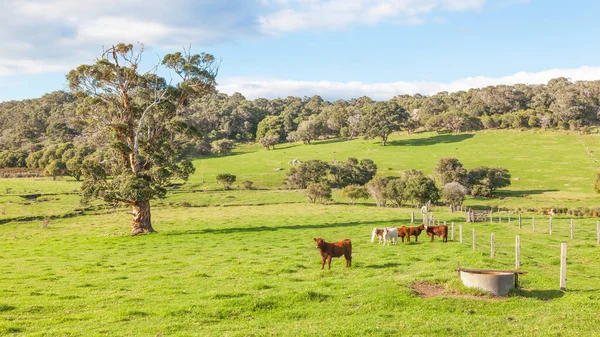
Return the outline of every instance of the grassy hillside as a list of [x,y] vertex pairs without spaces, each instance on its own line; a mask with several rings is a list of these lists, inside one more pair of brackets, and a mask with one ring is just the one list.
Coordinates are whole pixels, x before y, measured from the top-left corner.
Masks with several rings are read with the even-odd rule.
[[[288,162],[296,158],[301,160],[318,159],[329,161],[333,159],[344,160],[349,157],[373,159],[378,166],[380,175],[399,176],[399,171],[407,169],[419,169],[431,175],[436,162],[442,157],[457,157],[467,169],[479,166],[499,166],[508,168],[513,178],[511,186],[502,189],[500,195],[504,199],[476,200],[466,201],[470,205],[490,205],[506,207],[591,207],[600,204],[600,197],[593,192],[593,184],[599,163],[587,152],[583,141],[600,150],[600,139],[597,135],[581,136],[572,134],[533,132],[490,131],[471,134],[441,134],[428,133],[408,135],[404,134],[391,137],[389,146],[384,147],[377,141],[367,141],[360,139],[345,141],[336,140],[316,142],[310,145],[294,144],[281,145],[274,151],[268,151],[256,146],[244,146],[233,156],[202,159],[195,162],[197,173],[190,179],[189,186],[216,188],[215,177],[218,173],[228,172],[238,175],[238,181],[251,180],[259,187],[272,188],[279,187],[285,178],[285,173],[289,168]],[[283,171],[274,171],[282,167]]]

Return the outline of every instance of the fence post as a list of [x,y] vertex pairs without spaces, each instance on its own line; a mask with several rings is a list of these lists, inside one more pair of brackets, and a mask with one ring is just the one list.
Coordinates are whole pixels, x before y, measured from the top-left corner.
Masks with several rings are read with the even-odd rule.
[[510,226],[511,225],[511,221],[510,210],[508,213],[508,225]]
[[532,229],[535,233],[535,216],[532,216]]
[[455,242],[454,241],[454,222],[452,222],[451,225],[451,241]]
[[493,217],[492,219],[493,215],[493,211],[490,209],[489,215],[490,223],[493,223]]
[[549,221],[549,234],[552,235],[552,216],[550,216]]
[[501,220],[501,212],[499,208],[498,210],[498,223],[502,223]]
[[475,253],[476,249],[476,230],[477,229],[473,228],[473,250]]
[[462,224],[459,224],[459,242],[462,243],[463,243],[463,237]]
[[518,235],[516,235],[515,252],[515,269],[517,269],[517,271],[520,267],[520,236]]
[[495,256],[495,246],[494,248],[495,242],[495,234],[493,233],[491,233],[491,258],[494,258]]
[[411,214],[411,223],[414,223],[414,211],[412,211]]
[[570,223],[571,235],[571,239],[574,239],[574,223],[572,217]]
[[520,213],[518,217],[519,223],[519,228],[522,228],[522,218]]
[[566,288],[566,264],[567,256],[566,258],[567,252],[567,244],[565,243],[561,243],[561,257],[560,278],[560,290],[565,292]]

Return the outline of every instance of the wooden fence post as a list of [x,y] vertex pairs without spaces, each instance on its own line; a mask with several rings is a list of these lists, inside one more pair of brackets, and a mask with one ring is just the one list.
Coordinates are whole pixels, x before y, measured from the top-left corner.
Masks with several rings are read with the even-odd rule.
[[490,223],[494,222],[493,221],[493,217],[492,219],[493,216],[493,213],[491,209],[490,210],[489,215]]
[[508,213],[508,225],[510,226],[511,225],[511,221],[510,210]]
[[553,220],[552,216],[550,216],[549,221],[549,234],[552,235],[552,218]]
[[522,217],[520,213],[518,217],[519,224],[519,228],[522,228]]
[[454,222],[452,222],[451,225],[451,241],[455,242],[454,241]]
[[517,271],[520,267],[520,236],[518,235],[516,235],[515,252],[515,269],[517,269]]
[[532,229],[535,233],[535,216],[532,216]]
[[499,208],[498,210],[498,223],[502,223],[501,218],[501,213]]
[[574,239],[574,223],[572,217],[570,223],[571,235],[571,239]]
[[560,278],[560,290],[565,292],[566,288],[566,270],[567,250],[567,244],[565,243],[561,243],[561,257]]
[[411,214],[411,223],[414,223],[414,211],[412,211]]
[[459,242],[462,243],[463,243],[463,235],[462,224],[459,224]]
[[473,228],[473,250],[475,253],[476,249],[476,230],[477,229]]
[[495,246],[494,248],[495,242],[495,234],[493,233],[491,233],[491,258],[494,258],[495,256]]

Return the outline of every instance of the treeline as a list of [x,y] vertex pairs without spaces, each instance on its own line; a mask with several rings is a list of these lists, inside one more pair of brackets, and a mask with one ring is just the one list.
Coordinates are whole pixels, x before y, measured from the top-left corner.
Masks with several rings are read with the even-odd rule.
[[[385,146],[390,133],[401,130],[420,130],[460,132],[500,128],[552,128],[588,131],[590,126],[597,124],[600,107],[600,81],[586,81],[572,82],[565,78],[556,78],[543,85],[501,85],[452,93],[442,92],[432,96],[412,95],[399,95],[388,101],[376,102],[367,97],[329,102],[319,96],[248,100],[240,94],[229,95],[214,93],[192,101],[174,123],[184,125],[191,137],[180,142],[188,154],[229,153],[234,142],[257,142],[269,149],[281,142],[298,141],[309,143],[313,140],[332,137],[351,138],[359,136],[370,138],[381,138]],[[45,154],[49,147],[70,143],[80,153],[88,153],[87,148],[104,151],[111,145],[104,142],[106,135],[92,134],[78,117],[78,110],[84,109],[84,99],[59,90],[36,99],[0,103],[0,167],[40,167],[30,165],[27,159],[34,152]],[[68,156],[59,160],[66,166],[66,161],[73,158]],[[40,162],[47,165],[60,157],[55,155],[53,160]]]

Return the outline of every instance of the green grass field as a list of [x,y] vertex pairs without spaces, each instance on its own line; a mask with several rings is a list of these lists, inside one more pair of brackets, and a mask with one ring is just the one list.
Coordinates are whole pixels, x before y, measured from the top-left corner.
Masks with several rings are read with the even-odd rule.
[[[575,238],[570,240],[570,218],[562,215],[553,218],[553,234],[549,235],[548,216],[521,211],[523,228],[518,228],[516,209],[555,207],[593,207],[599,204],[592,187],[598,163],[594,161],[594,149],[600,150],[598,137],[548,133],[486,132],[471,134],[447,135],[424,134],[395,136],[385,149],[375,141],[328,141],[311,145],[285,144],[272,151],[244,145],[233,156],[196,160],[197,174],[162,201],[153,202],[153,224],[159,234],[131,237],[128,210],[100,208],[67,218],[80,210],[78,196],[71,194],[79,184],[68,179],[1,179],[0,189],[0,336],[349,336],[564,336],[595,335],[600,329],[600,247],[596,243],[596,217],[575,217]],[[445,207],[433,208],[435,218],[455,224],[454,241],[429,243],[424,233],[417,242],[386,246],[370,243],[371,227],[410,225],[410,208],[377,208],[371,200],[353,206],[334,192],[334,205],[310,205],[299,191],[278,190],[292,159],[344,160],[349,156],[374,159],[383,175],[397,175],[400,169],[415,168],[431,173],[439,157],[456,156],[469,168],[482,165],[507,167],[516,180],[501,192],[502,199],[468,199],[466,204],[480,207],[499,206],[513,209],[510,226],[504,211],[502,223],[487,223],[466,224],[462,213],[449,213]],[[514,269],[515,235],[521,235],[521,269],[528,274],[520,278],[521,288],[500,299],[463,287],[454,270],[458,263],[467,268]],[[334,241],[349,237],[353,243],[353,267],[346,270],[343,258],[333,260],[331,270],[320,271],[320,259],[313,237]],[[260,190],[221,191],[213,176],[224,171],[238,175],[238,181],[253,180]],[[567,292],[559,291],[560,242],[568,242]],[[442,295],[423,299],[412,287],[417,283],[438,287]],[[490,257],[490,233],[496,234],[495,258]],[[477,229],[477,251],[472,250],[472,228]],[[42,218],[52,216],[48,228],[42,228]],[[459,224],[463,229],[463,243],[459,242]],[[37,199],[23,196],[42,193]],[[13,221],[30,216],[35,220]],[[535,232],[530,217],[535,216]]]

